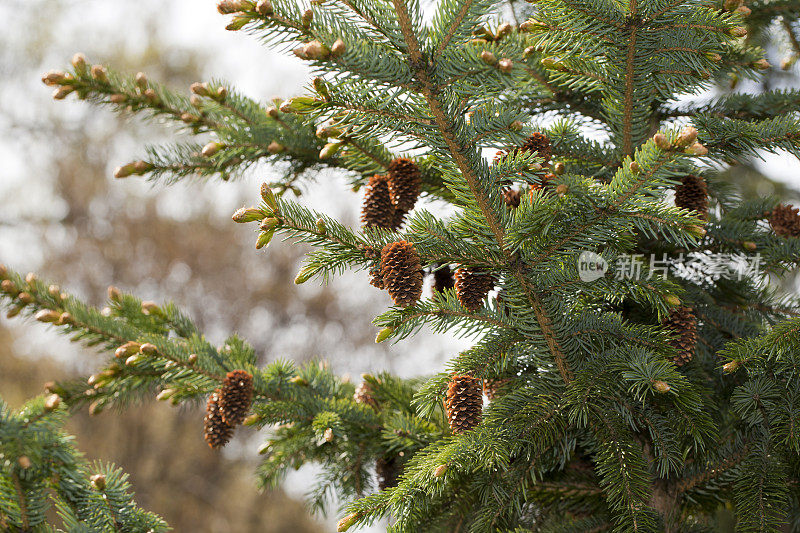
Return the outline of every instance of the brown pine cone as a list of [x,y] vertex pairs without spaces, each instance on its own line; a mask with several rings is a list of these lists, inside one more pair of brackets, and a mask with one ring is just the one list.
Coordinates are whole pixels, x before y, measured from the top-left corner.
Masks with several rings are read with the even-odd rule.
[[381,253],[381,272],[384,286],[395,304],[402,307],[410,306],[420,299],[423,281],[423,276],[419,256],[413,245],[404,240],[386,244]]
[[521,194],[519,190],[507,188],[503,190],[504,200],[508,208],[513,209],[519,207],[521,200]]
[[444,290],[453,288],[455,283],[452,270],[449,265],[443,265],[433,272],[434,278],[433,289],[435,293],[442,293]]
[[769,220],[770,225],[776,234],[783,237],[800,237],[800,219],[799,208],[787,205],[779,204],[775,208],[771,214]]
[[694,211],[705,220],[708,214],[708,194],[707,185],[703,177],[688,175],[682,178],[681,183],[675,187],[675,206]]
[[405,214],[412,210],[420,194],[422,182],[420,170],[414,161],[408,158],[397,158],[391,162],[388,168],[388,184],[391,202],[397,210]]
[[360,247],[364,252],[365,257],[369,260],[373,262],[369,270],[370,282],[371,285],[379,289],[383,289],[384,287],[380,264],[380,252],[375,248],[365,245],[361,245]]
[[357,386],[353,397],[355,402],[372,407],[375,411],[379,410],[379,405],[373,394],[373,390],[371,386],[368,382],[364,381]]
[[663,325],[674,333],[674,337],[670,344],[678,351],[678,356],[672,360],[678,366],[682,366],[692,360],[695,350],[697,342],[697,320],[689,307],[682,306],[673,310],[663,324]]
[[530,136],[529,136],[517,150],[531,152],[537,152],[539,157],[544,158],[544,164],[549,163],[552,153],[552,148],[550,140],[544,133],[539,132],[535,132]]
[[489,401],[493,401],[502,394],[504,386],[510,382],[510,379],[503,378],[499,379],[490,380],[488,379],[483,381],[483,393],[488,397]]
[[388,488],[396,486],[399,480],[399,477],[402,472],[402,464],[397,456],[392,456],[390,457],[383,457],[376,460],[376,472],[378,479],[378,486],[380,490],[384,490]]
[[253,376],[243,370],[236,370],[228,372],[222,386],[219,398],[219,407],[224,421],[228,424],[235,427],[243,421],[251,407],[253,396]]
[[214,449],[220,448],[229,442],[232,437],[235,428],[224,421],[219,405],[219,396],[220,392],[218,388],[208,398],[204,420],[204,437],[209,446]]
[[362,225],[366,227],[378,227],[391,230],[394,226],[395,214],[395,209],[391,202],[387,177],[383,175],[374,175],[369,181],[367,185],[361,216]]
[[484,299],[495,284],[495,275],[476,269],[460,268],[455,271],[455,285],[456,294],[460,302],[465,308],[471,312],[478,310],[483,304]]
[[481,385],[481,380],[465,375],[452,375],[446,395],[445,406],[449,424],[454,435],[472,429],[481,421],[483,403]]

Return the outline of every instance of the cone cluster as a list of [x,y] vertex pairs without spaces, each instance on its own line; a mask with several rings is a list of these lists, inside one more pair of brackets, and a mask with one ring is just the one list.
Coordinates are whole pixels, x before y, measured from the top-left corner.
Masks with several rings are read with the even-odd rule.
[[399,477],[402,472],[402,466],[401,462],[397,456],[393,456],[389,457],[383,457],[376,460],[376,472],[378,480],[378,486],[381,491],[397,485]]
[[389,166],[387,175],[374,175],[368,182],[361,216],[362,224],[367,227],[379,227],[395,231],[403,225],[406,216],[413,208],[421,191],[422,180],[420,170],[414,161],[408,158],[399,158],[392,161]]
[[222,386],[219,398],[219,407],[224,421],[234,427],[242,423],[248,412],[252,404],[253,394],[253,376],[243,370],[236,370],[228,372]]
[[366,187],[366,192],[361,217],[362,225],[366,227],[378,227],[388,229],[392,229],[394,224],[395,210],[390,199],[388,180],[387,176],[383,175],[374,175],[369,181]]
[[690,175],[682,177],[681,184],[675,187],[675,206],[694,211],[702,218],[706,220],[708,213],[708,193],[706,181],[701,177]]
[[374,392],[371,386],[368,382],[364,381],[357,386],[353,398],[356,403],[371,406],[376,412],[379,408],[379,405],[374,396]]
[[469,430],[474,427],[480,422],[483,407],[481,380],[465,375],[452,375],[446,394],[445,406],[449,424],[452,431],[456,434]]
[[787,205],[779,204],[775,208],[771,214],[769,220],[770,225],[776,234],[783,237],[800,237],[800,217],[799,208]]
[[381,274],[384,287],[396,305],[403,307],[410,306],[420,299],[422,290],[423,276],[419,256],[413,245],[404,240],[386,244],[381,253]]
[[488,397],[489,401],[493,401],[503,392],[502,389],[511,380],[502,378],[500,379],[487,379],[483,381],[483,393]]
[[456,294],[460,303],[468,310],[473,312],[482,307],[484,299],[495,284],[495,278],[492,274],[476,269],[460,268],[455,271],[455,285]]
[[678,366],[682,366],[692,360],[695,350],[697,342],[697,320],[690,307],[681,306],[673,310],[663,325],[674,333],[674,337],[670,344],[677,350],[678,354],[672,361]]
[[454,288],[455,281],[452,270],[449,265],[443,265],[433,272],[434,280],[433,287],[434,293],[441,293],[448,289]]
[[209,446],[214,449],[220,448],[229,442],[232,437],[235,427],[225,422],[219,404],[219,391],[215,391],[210,396],[207,402],[206,410],[206,414],[204,418],[204,433],[205,439]]

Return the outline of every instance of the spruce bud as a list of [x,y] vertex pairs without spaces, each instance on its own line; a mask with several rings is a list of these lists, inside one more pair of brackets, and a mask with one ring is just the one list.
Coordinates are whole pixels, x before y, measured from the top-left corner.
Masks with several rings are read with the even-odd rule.
[[251,414],[244,419],[242,423],[246,426],[253,426],[258,424],[261,419],[261,416],[257,414]]
[[59,286],[54,284],[48,287],[48,292],[50,296],[57,300],[61,300],[61,291]]
[[158,95],[156,93],[152,88],[147,88],[149,89],[145,90],[143,94],[148,101],[149,103],[154,104],[158,103],[159,99]]
[[337,142],[335,143],[327,143],[321,150],[319,154],[319,159],[328,159],[334,156],[344,144],[343,142]]
[[323,60],[327,58],[330,54],[330,50],[323,44],[319,40],[314,40],[304,45],[303,51],[306,57],[311,60]]
[[27,292],[20,292],[17,297],[17,298],[21,304],[27,305],[33,302],[34,300],[31,294]]
[[686,148],[685,153],[691,156],[704,156],[708,154],[708,150],[705,146],[697,142]]
[[23,455],[18,458],[18,464],[24,471],[32,466],[32,463],[29,457]]
[[565,172],[565,166],[563,162],[556,162],[553,168],[553,172],[557,175],[563,175]]
[[121,292],[117,287],[113,286],[109,286],[107,290],[107,295],[109,300],[114,301],[118,301],[122,298],[122,294]]
[[333,44],[331,48],[331,53],[334,57],[338,57],[342,55],[346,50],[346,46],[342,39],[337,39]]
[[136,174],[141,175],[153,169],[154,167],[152,164],[142,160],[133,163],[133,169]]
[[491,52],[485,50],[480,53],[480,59],[486,63],[486,64],[494,66],[498,63],[496,56]]
[[139,89],[143,91],[147,88],[148,82],[147,76],[142,72],[138,72],[135,77],[135,83]]
[[757,246],[755,242],[750,241],[746,241],[742,243],[743,248],[748,251],[752,252],[757,250]]
[[733,11],[739,7],[743,5],[743,0],[725,0],[723,6],[726,11]]
[[119,105],[125,103],[127,100],[127,95],[120,93],[114,93],[116,94],[112,94],[109,98],[109,101],[114,104]]
[[708,52],[704,55],[713,62],[718,63],[722,61],[722,57],[720,54],[712,52]]
[[747,35],[748,31],[746,27],[741,26],[738,26],[731,28],[729,32],[731,36],[738,37],[743,37]]
[[4,264],[0,263],[0,279],[7,279],[8,275],[8,270],[6,266]]
[[302,25],[306,28],[310,27],[311,24],[313,19],[313,11],[309,9],[304,12],[302,16],[301,21]]
[[41,322],[46,323],[55,323],[59,318],[61,314],[57,311],[44,309],[37,312],[34,316],[35,319]]
[[207,97],[210,95],[207,83],[196,82],[191,84],[190,88],[191,92],[199,96]]
[[727,374],[735,372],[737,370],[739,366],[739,362],[735,360],[733,360],[723,365],[723,367],[722,368],[723,372]]
[[274,212],[276,212],[278,208],[276,199],[272,190],[268,183],[264,182],[261,186],[260,192],[262,199],[269,208]]
[[285,151],[285,146],[275,141],[273,141],[268,145],[267,149],[270,154],[277,154],[282,152]]
[[176,391],[173,389],[168,388],[161,391],[160,391],[156,397],[157,401],[165,401],[169,399],[174,395]]
[[559,184],[556,188],[556,193],[561,197],[563,197],[568,191],[568,186],[564,184]]
[[217,142],[210,142],[204,146],[201,153],[204,157],[211,157],[220,151],[225,145],[221,143]]
[[546,57],[541,60],[542,66],[550,70],[563,70],[563,65],[556,59],[552,57]]
[[97,490],[101,490],[105,489],[106,485],[106,477],[102,474],[94,474],[90,479],[92,484]]
[[345,532],[357,522],[361,517],[361,513],[357,512],[351,514],[344,518],[338,521],[337,526],[337,533]]
[[269,16],[274,12],[272,4],[269,0],[260,0],[256,6],[256,10],[260,15],[265,16]]
[[54,324],[60,326],[73,324],[74,320],[71,314],[67,312],[62,312]]
[[193,365],[197,362],[198,357],[197,354],[190,354],[187,360],[188,364]]
[[180,120],[187,124],[193,124],[199,121],[199,117],[191,113],[185,112],[180,115]]
[[269,218],[264,218],[262,222],[258,228],[262,231],[272,231],[277,227],[279,223],[278,219],[271,217],[267,217]]
[[303,284],[316,274],[317,269],[310,267],[303,267],[297,275],[293,282],[296,284]]
[[45,85],[52,86],[57,85],[68,78],[64,72],[55,71],[51,71],[42,76],[42,81]]
[[332,428],[327,428],[324,433],[323,437],[326,442],[330,443],[332,442],[334,438],[334,434]]
[[681,300],[676,296],[672,294],[668,294],[664,296],[664,300],[666,304],[670,307],[676,307],[680,305],[681,304]]
[[271,118],[276,119],[279,117],[279,113],[277,107],[273,106],[269,106],[266,111],[267,115]]
[[158,350],[156,346],[151,343],[145,343],[140,346],[140,354],[148,356],[153,356],[158,355]]
[[128,366],[133,366],[143,359],[143,357],[139,354],[135,354],[130,356],[125,360],[125,365]]
[[790,70],[797,61],[799,57],[797,53],[793,55],[788,57],[782,60],[781,65],[781,69],[784,71]]
[[513,30],[513,26],[509,23],[502,23],[497,29],[496,35],[496,39],[499,40],[511,34]]
[[46,412],[51,412],[57,409],[60,405],[60,397],[56,394],[52,394],[46,399],[45,403],[44,408]]
[[242,207],[233,214],[232,220],[237,223],[247,223],[252,222],[263,219],[263,214],[260,209],[254,208],[248,208]]
[[77,53],[73,55],[71,62],[76,72],[80,73],[84,73],[86,69],[87,65],[87,59],[85,55],[81,53]]
[[61,100],[65,98],[75,90],[70,86],[62,86],[55,89],[52,96],[54,100]]
[[218,102],[224,102],[227,97],[228,93],[228,89],[225,87],[219,87],[213,95],[212,93],[212,98]]
[[15,295],[18,293],[18,289],[13,281],[9,279],[4,279],[0,284],[0,290],[5,293],[11,295]]
[[504,58],[499,61],[499,65],[498,66],[500,71],[505,73],[509,73],[512,71],[513,67],[513,61],[507,58]]
[[653,383],[654,388],[660,393],[666,393],[670,391],[671,389],[669,385],[666,382],[658,380]]
[[108,83],[107,70],[101,65],[93,65],[91,68],[91,74],[92,78],[101,83]]
[[141,304],[141,310],[144,315],[157,315],[162,314],[161,310],[155,302],[151,301],[143,301]]
[[293,51],[294,55],[301,59],[308,59],[308,57],[305,51],[305,47],[304,46],[300,46],[293,49]]
[[293,376],[293,377],[289,379],[289,382],[296,385],[301,386],[308,386],[308,381],[300,376]]
[[220,14],[232,14],[240,12],[244,10],[245,8],[244,2],[237,0],[222,0],[217,4],[217,9]]
[[115,357],[120,359],[129,357],[139,352],[141,345],[138,343],[133,341],[129,341],[116,349],[115,353]]
[[671,150],[671,145],[669,139],[663,133],[658,133],[653,136],[653,140],[657,147],[662,150]]
[[692,225],[687,228],[687,231],[693,235],[698,238],[702,238],[703,237],[707,234],[707,230],[704,228],[698,225]]
[[316,224],[317,232],[321,235],[326,235],[327,231],[327,228],[324,219],[320,218],[318,218],[316,222]]
[[329,92],[326,83],[324,79],[320,77],[315,77],[313,80],[313,85],[318,94],[327,100],[330,98]]
[[377,334],[375,343],[380,343],[384,341],[390,337],[393,333],[395,328],[387,327],[385,328],[384,328]]
[[766,70],[770,68],[771,66],[769,62],[765,59],[764,60],[763,58],[758,60],[753,63],[753,67],[759,70]]
[[28,285],[34,285],[38,279],[38,278],[34,272],[30,272],[26,274],[25,281]]
[[752,11],[749,7],[743,5],[734,10],[734,13],[737,13],[744,17],[747,17],[751,15]]
[[697,139],[698,135],[697,129],[691,126],[685,126],[682,130],[675,142],[676,147],[681,148],[685,148],[695,143]]
[[509,129],[512,131],[520,131],[522,130],[524,126],[522,122],[517,120],[516,120],[509,124]]
[[263,248],[268,245],[272,238],[274,234],[274,229],[269,231],[264,231],[260,232],[256,242],[256,249],[259,250]]
[[251,20],[247,17],[241,16],[235,16],[231,23],[230,23],[224,28],[229,31],[239,31]]
[[434,469],[433,476],[436,478],[440,478],[443,476],[447,469],[447,465],[440,465]]

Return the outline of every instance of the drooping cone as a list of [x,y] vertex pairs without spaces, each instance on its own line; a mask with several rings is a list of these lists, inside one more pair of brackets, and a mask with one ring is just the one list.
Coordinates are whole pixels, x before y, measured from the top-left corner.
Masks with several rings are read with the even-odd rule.
[[483,300],[494,286],[495,282],[495,277],[491,274],[476,269],[460,268],[455,271],[455,285],[456,294],[461,304],[467,309],[472,312],[478,310],[483,304]]
[[376,472],[378,480],[378,486],[380,490],[396,486],[398,482],[400,474],[402,473],[402,464],[396,455],[389,457],[383,457],[376,460]]
[[379,404],[373,395],[373,390],[371,386],[368,382],[364,381],[357,386],[353,398],[358,403],[372,407],[376,412],[379,408]]
[[538,152],[538,156],[544,159],[545,164],[549,163],[552,153],[552,148],[550,140],[546,135],[540,132],[535,132],[530,136],[529,136],[517,150],[524,152]]
[[433,272],[434,278],[433,289],[435,293],[442,293],[444,290],[453,288],[455,283],[453,273],[449,265],[443,265]]
[[397,210],[405,214],[412,210],[420,194],[422,182],[419,168],[414,161],[408,158],[397,158],[391,162],[388,168],[388,184],[391,201]]
[[690,175],[682,177],[681,184],[675,187],[675,206],[694,211],[703,219],[707,219],[708,209],[708,193],[706,181],[701,177]]
[[410,306],[420,299],[422,290],[423,278],[419,255],[411,243],[403,240],[386,244],[381,253],[381,274],[385,288],[396,305],[403,307]]
[[670,344],[678,351],[678,356],[672,361],[678,366],[682,366],[692,360],[695,350],[697,342],[697,320],[690,307],[681,306],[673,310],[663,325],[674,333],[674,337]]
[[508,188],[503,190],[504,200],[508,208],[513,209],[519,207],[521,200],[521,194],[519,190],[518,190]]
[[800,219],[799,208],[787,205],[779,204],[775,208],[771,214],[769,221],[770,225],[775,233],[783,237],[800,237]]
[[490,401],[494,401],[503,391],[504,386],[509,383],[510,379],[500,379],[488,380],[488,379],[483,381],[483,392],[487,397]]
[[206,413],[204,420],[204,436],[206,441],[211,448],[216,449],[220,448],[229,442],[234,432],[234,427],[224,421],[219,405],[219,389],[211,394],[207,402]]
[[228,424],[235,427],[243,421],[251,407],[253,396],[253,378],[250,374],[243,370],[236,370],[228,372],[222,386],[219,399],[219,407],[224,421]]
[[369,181],[366,187],[366,192],[362,209],[361,217],[362,225],[366,227],[378,227],[392,230],[395,217],[395,209],[391,202],[387,175],[374,175]]
[[454,434],[466,431],[474,427],[480,422],[483,407],[481,380],[465,375],[452,375],[446,395],[445,406],[449,424]]

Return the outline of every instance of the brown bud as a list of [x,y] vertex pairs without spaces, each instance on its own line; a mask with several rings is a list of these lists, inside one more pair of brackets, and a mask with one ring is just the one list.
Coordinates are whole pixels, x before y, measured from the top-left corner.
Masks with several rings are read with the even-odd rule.
[[491,52],[485,50],[480,53],[480,59],[486,63],[486,64],[494,66],[498,63],[496,56]]
[[761,70],[766,70],[770,68],[771,66],[769,62],[765,59],[764,60],[763,58],[758,60],[753,63],[754,68]]
[[106,485],[106,477],[102,474],[96,474],[90,477],[91,482],[95,489],[100,490],[105,489]]
[[436,478],[440,478],[443,476],[447,469],[447,465],[440,465],[434,469],[433,476]]
[[757,250],[757,246],[755,242],[747,241],[746,241],[742,243],[743,248],[748,251],[752,252]]
[[125,361],[125,365],[127,366],[131,366],[135,365],[144,358],[139,354],[135,354],[128,357]]
[[13,281],[9,279],[4,279],[0,284],[0,290],[6,294],[15,295],[18,293],[18,289]]
[[158,103],[159,99],[157,93],[151,88],[146,89],[143,94],[148,101],[152,104],[154,104]]
[[566,172],[565,166],[563,162],[556,162],[553,168],[553,172],[557,175],[562,175]]
[[302,16],[301,21],[302,25],[307,28],[310,26],[313,19],[313,11],[309,9],[304,12]]
[[670,307],[676,307],[680,305],[681,304],[681,300],[676,296],[672,294],[668,294],[664,296],[664,300],[666,304]]
[[279,113],[277,107],[273,106],[271,106],[267,108],[266,112],[268,116],[274,119],[276,119],[279,117]]
[[256,10],[260,15],[264,16],[268,16],[272,14],[274,10],[272,4],[269,0],[260,0],[256,6]]
[[222,0],[217,4],[217,9],[220,14],[232,14],[240,12],[244,10],[245,8],[244,2],[240,0]]
[[114,301],[118,301],[122,298],[122,294],[121,292],[117,287],[113,286],[109,286],[107,290],[107,295],[109,300]]
[[133,163],[134,172],[140,175],[153,169],[155,166],[145,161],[141,160]]
[[746,27],[741,26],[738,26],[731,28],[729,32],[731,36],[738,37],[743,37],[747,35],[748,31]]
[[330,50],[323,44],[317,40],[313,40],[305,45],[303,49],[305,55],[308,59],[313,60],[322,60],[327,58],[330,54]]
[[52,97],[56,100],[61,100],[65,98],[75,90],[70,86],[61,86],[56,89],[53,93]]
[[25,305],[32,303],[34,300],[33,296],[30,293],[26,292],[21,292],[17,295],[17,300],[18,298],[19,302]]
[[120,359],[129,357],[139,352],[141,345],[138,343],[133,341],[129,341],[117,348],[115,352],[115,357]]
[[294,55],[301,59],[308,59],[308,56],[306,55],[305,48],[304,46],[299,46],[293,49],[293,51]]
[[672,148],[671,144],[669,140],[663,133],[658,133],[653,136],[653,140],[657,147],[662,150],[668,150]]
[[743,0],[724,0],[723,6],[726,11],[733,11],[739,7],[743,5]]
[[739,14],[743,16],[743,17],[747,17],[751,15],[752,11],[749,7],[743,5],[734,10],[734,12]]
[[148,84],[148,80],[146,75],[142,72],[138,72],[135,77],[135,83],[140,90],[144,90],[147,88]]
[[691,126],[685,126],[682,130],[675,142],[676,147],[681,148],[685,148],[695,143],[697,139],[698,135],[697,129]]
[[8,275],[8,270],[6,266],[4,264],[0,263],[0,279],[6,279]]
[[324,433],[324,440],[329,443],[333,441],[334,439],[334,434],[332,428],[327,428]]
[[81,73],[85,71],[87,66],[87,59],[85,55],[81,53],[77,53],[73,55],[71,63],[77,72]]
[[345,43],[341,39],[337,39],[333,44],[331,48],[331,54],[335,57],[339,57],[345,52],[346,48]]
[[143,343],[140,348],[140,353],[147,356],[154,356],[158,354],[158,350],[156,346],[151,343]]
[[505,73],[508,73],[512,71],[513,67],[513,61],[507,58],[502,58],[499,62],[498,66],[499,70]]
[[57,311],[44,309],[37,312],[34,316],[35,319],[41,322],[48,323],[55,323],[59,318],[61,314]]
[[187,362],[191,365],[195,364],[196,363],[198,358],[197,354],[190,354],[187,360]]
[[732,373],[736,371],[740,365],[738,361],[734,360],[733,360],[723,365],[722,369],[724,373]]
[[51,71],[42,76],[42,81],[45,85],[52,86],[57,85],[61,82],[68,78],[67,77],[66,73],[58,71]]
[[556,188],[556,192],[559,196],[563,197],[568,191],[568,186],[564,184],[559,184]]
[[117,167],[114,171],[114,177],[119,179],[129,177],[135,173],[133,162],[125,165]]
[[666,382],[658,380],[653,383],[654,388],[660,393],[666,393],[670,391],[671,390],[670,386]]
[[199,121],[199,117],[191,113],[185,112],[180,115],[180,120],[187,124],[193,124]]
[[109,99],[110,102],[117,105],[125,103],[127,100],[127,95],[120,93],[115,93],[110,96]]
[[217,142],[210,142],[204,146],[201,153],[204,157],[211,157],[220,151],[225,145],[221,143]]
[[107,76],[107,72],[105,68],[101,65],[93,65],[91,68],[91,76],[97,81],[102,83],[106,83],[109,81]]
[[191,84],[190,88],[191,92],[199,96],[207,97],[210,95],[207,83],[196,82]]
[[498,40],[503,38],[511,34],[513,30],[513,26],[509,23],[503,23],[497,28],[496,37]]
[[29,457],[23,455],[18,458],[18,464],[24,471],[32,466],[32,463]]
[[25,281],[28,285],[31,285],[35,284],[38,279],[37,275],[34,272],[30,272],[26,274]]
[[143,314],[148,315],[156,315],[162,313],[159,307],[156,302],[150,301],[143,301],[141,304],[141,310]]
[[54,284],[53,284],[48,287],[48,292],[50,296],[58,300],[62,299],[61,298],[61,291],[59,286]]
[[269,144],[267,148],[268,152],[272,154],[276,154],[284,151],[285,147],[281,144],[275,141],[274,141]]
[[52,394],[46,398],[44,407],[45,411],[50,412],[54,411],[59,407],[61,402],[60,397],[56,394]]
[[704,156],[708,154],[708,150],[705,146],[700,143],[695,143],[690,146],[684,151],[687,155],[696,156]]
[[71,314],[67,312],[63,312],[56,321],[55,324],[60,326],[65,325],[70,325],[74,323],[74,319]]

